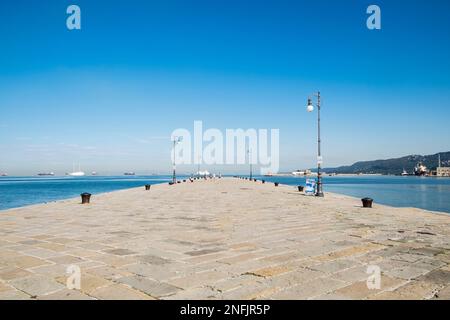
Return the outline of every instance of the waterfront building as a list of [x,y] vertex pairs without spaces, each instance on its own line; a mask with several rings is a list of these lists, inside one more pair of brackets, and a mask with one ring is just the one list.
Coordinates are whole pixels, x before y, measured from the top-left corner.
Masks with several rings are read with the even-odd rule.
[[441,161],[440,156],[439,154],[438,166],[436,170],[436,176],[441,177],[450,177],[450,167],[441,167]]
[[450,167],[438,167],[436,171],[436,175],[439,177],[450,177]]

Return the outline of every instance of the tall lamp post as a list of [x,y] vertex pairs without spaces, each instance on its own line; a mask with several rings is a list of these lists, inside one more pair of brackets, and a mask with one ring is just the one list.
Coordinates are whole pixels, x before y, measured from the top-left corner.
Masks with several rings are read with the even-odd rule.
[[[319,197],[324,197],[323,188],[322,178],[321,167],[322,163],[321,148],[320,122],[321,98],[320,93],[321,92],[317,92],[314,96],[317,97],[318,130],[318,143],[317,174],[317,181],[316,196]],[[308,98],[308,102],[307,109],[308,112],[312,112],[314,111],[314,107],[313,102],[311,98]]]
[[197,177],[200,178],[200,169],[201,157],[199,154],[198,159],[198,166]]
[[252,180],[252,154],[251,149],[248,149],[249,160],[250,168],[250,180]]
[[174,136],[172,141],[173,143],[173,173],[172,182],[174,183],[178,182],[176,180],[176,145],[180,142],[182,141],[182,137]]

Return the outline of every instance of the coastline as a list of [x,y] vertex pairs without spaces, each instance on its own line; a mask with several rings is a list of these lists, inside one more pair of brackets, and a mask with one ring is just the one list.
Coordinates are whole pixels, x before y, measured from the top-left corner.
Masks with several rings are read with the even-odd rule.
[[[362,209],[359,199],[337,194],[329,194],[323,199],[303,196],[291,186],[224,178],[182,183],[172,186],[165,184],[152,185],[151,190],[145,191],[143,187],[105,193],[95,196],[89,205],[81,205],[79,198],[5,211],[0,215],[0,299],[106,299],[118,297],[133,299],[377,299],[430,299],[436,296],[445,297],[450,281],[450,216],[417,209],[396,208],[375,204],[374,209]],[[369,264],[381,267],[383,286],[378,290],[368,290],[365,286]],[[81,270],[81,290],[68,290],[65,285],[67,280],[66,267],[76,264]]]

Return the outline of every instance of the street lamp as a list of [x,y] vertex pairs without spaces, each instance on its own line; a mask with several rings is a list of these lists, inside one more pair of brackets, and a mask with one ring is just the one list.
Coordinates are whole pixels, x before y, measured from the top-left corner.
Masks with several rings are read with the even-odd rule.
[[202,158],[200,154],[198,157],[198,166],[197,170],[198,168],[197,174],[197,178],[200,178],[200,166]]
[[252,174],[253,176],[252,169],[252,153],[251,149],[248,149],[248,154],[249,158],[248,156],[250,167],[250,180],[252,180]]
[[[322,180],[321,171],[322,160],[321,151],[321,145],[320,124],[320,112],[321,106],[320,104],[321,100],[320,91],[313,95],[318,98],[317,99],[318,121],[318,143],[317,172],[317,183],[316,194],[314,194],[318,197],[324,197]],[[311,98],[308,98],[307,111],[309,112],[313,112],[314,110],[314,106]]]
[[174,136],[172,141],[173,143],[173,176],[172,181],[175,185],[176,181],[177,183],[176,178],[176,145],[180,142],[182,141],[182,137],[176,136]]

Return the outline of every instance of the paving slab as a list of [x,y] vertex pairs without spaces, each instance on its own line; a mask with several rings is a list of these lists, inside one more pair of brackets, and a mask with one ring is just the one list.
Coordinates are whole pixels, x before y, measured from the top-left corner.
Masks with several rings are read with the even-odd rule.
[[143,292],[152,297],[160,298],[165,296],[169,296],[174,294],[181,290],[181,289],[170,284],[160,282],[140,276],[131,276],[118,279],[118,282],[128,285],[133,288]]
[[53,279],[44,276],[38,275],[34,275],[23,278],[17,279],[9,281],[8,283],[19,290],[24,292],[32,297],[36,297],[53,293],[59,290],[64,288],[64,286],[60,284]]
[[137,290],[135,290],[124,285],[118,284],[114,284],[112,285],[96,289],[90,293],[91,296],[102,300],[153,300],[156,299],[152,297]]

